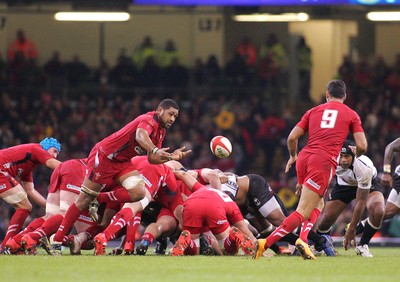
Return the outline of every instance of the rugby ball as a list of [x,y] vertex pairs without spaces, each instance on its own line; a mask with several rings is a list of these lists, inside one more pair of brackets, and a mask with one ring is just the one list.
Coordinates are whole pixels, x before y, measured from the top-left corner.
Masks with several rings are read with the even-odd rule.
[[222,136],[215,136],[210,142],[210,148],[212,152],[216,157],[221,158],[225,158],[229,156],[231,154],[232,150],[232,145],[230,141],[226,137]]

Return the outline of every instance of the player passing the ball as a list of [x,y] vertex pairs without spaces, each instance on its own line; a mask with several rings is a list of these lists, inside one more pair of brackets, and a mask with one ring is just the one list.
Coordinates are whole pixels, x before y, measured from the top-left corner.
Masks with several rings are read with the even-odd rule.
[[[283,221],[281,225],[265,239],[259,239],[252,258],[258,259],[266,249],[302,224],[300,235],[296,242],[296,248],[304,259],[316,259],[307,243],[307,236],[319,216],[324,204],[323,197],[335,172],[338,157],[343,143],[350,132],[352,132],[356,145],[355,152],[355,158],[360,156],[367,150],[367,141],[362,127],[360,118],[356,112],[343,103],[346,98],[346,87],[344,82],[340,80],[333,80],[328,83],[326,90],[326,103],[317,106],[307,111],[290,133],[287,140],[287,145],[290,156],[284,172],[288,172],[292,165],[297,161],[296,168],[298,183],[296,188],[300,197],[297,209]],[[298,140],[308,132],[308,140],[306,145],[297,156],[298,146]]]
[[147,154],[149,162],[154,164],[163,163],[169,160],[180,160],[188,155],[191,151],[185,151],[185,147],[180,148],[171,153],[168,152],[169,148],[161,148],[167,130],[175,121],[178,116],[179,110],[179,106],[174,100],[168,99],[164,99],[160,103],[155,111],[151,111],[139,116],[118,131],[105,138],[96,144],[92,149],[88,157],[86,175],[81,186],[81,192],[75,203],[70,206],[57,232],[54,237],[52,248],[54,254],[61,254],[61,244],[67,234],[83,210],[88,208],[90,204],[98,195],[103,186],[111,179],[126,189],[121,196],[125,198],[129,193],[131,202],[135,202],[139,201],[144,209],[150,201],[145,196],[145,188],[144,181],[140,175],[139,171],[135,168],[131,161],[131,157]]

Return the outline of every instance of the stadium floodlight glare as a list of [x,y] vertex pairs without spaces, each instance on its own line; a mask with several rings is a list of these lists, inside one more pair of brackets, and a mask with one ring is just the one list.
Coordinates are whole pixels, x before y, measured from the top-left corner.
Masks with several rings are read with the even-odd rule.
[[54,15],[54,18],[58,21],[78,21],[99,22],[117,22],[128,21],[130,18],[130,14],[126,12],[59,12]]
[[400,21],[400,11],[390,11],[388,12],[368,12],[366,16],[368,20],[373,21]]
[[260,13],[256,13],[254,14],[247,14],[235,15],[233,16],[233,20],[243,22],[300,22],[298,21],[303,22],[308,20],[310,16],[306,13],[286,13],[278,14]]

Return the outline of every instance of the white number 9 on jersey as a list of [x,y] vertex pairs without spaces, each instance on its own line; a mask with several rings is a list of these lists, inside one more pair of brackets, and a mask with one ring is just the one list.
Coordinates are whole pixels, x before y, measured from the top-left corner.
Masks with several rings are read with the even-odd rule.
[[336,110],[324,110],[322,117],[322,119],[320,125],[321,128],[334,128],[336,121],[338,113],[338,111]]

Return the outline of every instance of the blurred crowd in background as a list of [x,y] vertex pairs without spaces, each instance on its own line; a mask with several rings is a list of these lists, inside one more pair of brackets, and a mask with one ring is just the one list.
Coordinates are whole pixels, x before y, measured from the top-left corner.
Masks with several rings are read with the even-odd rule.
[[[249,55],[237,51],[233,58],[223,65],[213,55],[205,62],[198,58],[194,67],[189,68],[180,62],[179,54],[172,40],[166,43],[166,49],[171,51],[170,56],[164,54],[161,60],[151,52],[151,38],[147,37],[132,57],[123,49],[112,67],[106,61],[96,68],[89,68],[77,55],[70,61],[66,62],[61,59],[61,54],[54,52],[53,57],[43,65],[38,65],[35,59],[18,52],[6,60],[0,58],[0,149],[23,143],[38,142],[46,136],[56,137],[63,144],[59,160],[86,157],[94,144],[117,130],[140,114],[155,109],[160,100],[167,97],[176,100],[180,106],[179,118],[168,131],[164,146],[172,150],[184,146],[194,152],[183,162],[187,168],[211,167],[240,174],[255,173],[265,176],[273,189],[278,193],[289,210],[294,209],[298,198],[294,195],[296,180],[294,168],[286,175],[284,169],[288,156],[285,138],[307,109],[324,101],[325,89],[321,89],[320,101],[313,101],[307,98],[309,94],[289,98],[286,79],[288,65],[275,63],[271,51],[266,51],[265,58],[249,63]],[[362,119],[369,143],[367,154],[381,173],[385,146],[400,135],[400,55],[395,64],[389,67],[380,56],[376,59],[362,57],[356,61],[347,56],[337,71],[337,77],[344,80],[348,88],[348,97],[346,104],[355,109]],[[216,135],[223,135],[232,141],[233,153],[229,158],[219,159],[213,156],[209,148],[209,141]],[[34,172],[36,189],[45,196],[51,172],[46,168],[39,168]],[[3,200],[0,204],[0,230],[6,230],[12,210]],[[351,216],[350,211],[342,216],[334,227],[333,235],[341,235]],[[395,217],[391,223],[386,223],[380,232],[385,236],[400,236],[398,229],[391,226],[399,221]],[[32,213],[32,217],[42,216],[43,210],[36,208]],[[303,138],[300,148],[305,145],[307,139]],[[276,68],[274,72],[266,75],[266,71]],[[243,44],[249,44],[248,39],[244,38]],[[260,69],[264,70],[264,76],[260,76]]]

